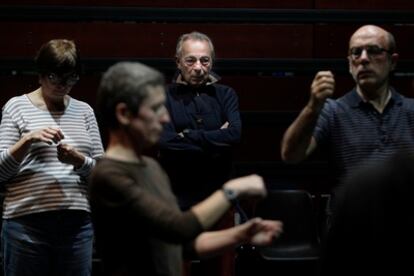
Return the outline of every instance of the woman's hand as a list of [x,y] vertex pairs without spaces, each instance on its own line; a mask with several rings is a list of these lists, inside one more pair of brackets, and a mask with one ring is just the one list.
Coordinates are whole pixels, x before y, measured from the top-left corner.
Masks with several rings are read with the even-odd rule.
[[67,144],[62,143],[57,146],[58,158],[62,163],[72,164],[75,168],[75,169],[79,168],[83,165],[85,158],[83,154],[78,151],[73,147]]
[[24,139],[31,144],[33,143],[40,142],[44,142],[50,145],[54,143],[56,144],[60,142],[64,137],[63,133],[62,132],[59,128],[53,127],[47,127],[37,130],[33,131],[23,135]]
[[63,133],[59,128],[53,127],[46,127],[41,129],[40,129],[23,134],[20,140],[10,148],[10,153],[17,161],[21,162],[24,158],[31,145],[34,143],[43,142],[51,145],[54,143],[59,143],[64,137]]

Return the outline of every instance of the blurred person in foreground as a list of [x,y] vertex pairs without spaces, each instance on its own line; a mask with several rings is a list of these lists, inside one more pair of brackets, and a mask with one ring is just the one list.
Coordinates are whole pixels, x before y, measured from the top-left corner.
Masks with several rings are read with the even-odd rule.
[[382,274],[393,275],[411,275],[414,271],[412,264],[413,253],[408,249],[414,247],[414,216],[412,211],[414,206],[413,196],[414,192],[414,155],[400,152],[390,158],[376,165],[360,168],[349,175],[336,193],[337,197],[333,205],[331,227],[324,243],[322,263],[322,275],[378,275]]

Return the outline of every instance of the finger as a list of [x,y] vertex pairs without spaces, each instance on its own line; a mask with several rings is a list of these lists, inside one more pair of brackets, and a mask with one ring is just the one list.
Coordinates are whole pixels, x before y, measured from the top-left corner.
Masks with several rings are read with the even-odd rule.
[[333,86],[335,86],[335,81],[332,79],[325,78],[321,79],[315,82],[315,86],[318,86],[326,84]]
[[280,236],[283,232],[283,223],[280,221],[269,221],[265,223],[267,224],[267,230],[274,234],[272,235],[275,237],[276,237]]
[[59,137],[59,141],[60,140],[64,139],[64,135],[62,131],[60,130],[62,129],[58,129],[57,133],[55,134]]
[[319,84],[317,87],[317,92],[319,92],[325,90],[329,90],[333,92],[334,88],[334,85],[327,83],[322,83],[324,84]]
[[57,147],[58,154],[61,154],[67,150],[65,148],[60,145],[62,144],[58,144]]
[[64,144],[62,143],[57,146],[58,150],[59,151],[63,153],[63,152],[65,153],[69,153],[72,149],[72,147],[67,144]]
[[37,140],[44,142],[50,145],[54,143],[53,135],[50,135],[52,134],[45,132],[43,132],[36,136],[37,138]]
[[56,143],[57,143],[63,139],[64,139],[64,135],[63,134],[61,131],[62,130],[56,130],[54,134],[54,139]]
[[333,78],[334,76],[331,71],[319,71],[315,76],[314,80],[315,78],[315,80],[319,79],[323,77],[329,77]]
[[45,129],[46,132],[52,135],[53,135],[54,138],[53,138],[55,142],[57,142],[63,139],[64,139],[64,137],[63,133],[59,128],[53,127],[49,127]]
[[51,141],[52,142],[56,142],[57,140],[55,136],[56,132],[57,131],[51,128],[47,128],[43,129],[40,133],[41,137],[43,137]]

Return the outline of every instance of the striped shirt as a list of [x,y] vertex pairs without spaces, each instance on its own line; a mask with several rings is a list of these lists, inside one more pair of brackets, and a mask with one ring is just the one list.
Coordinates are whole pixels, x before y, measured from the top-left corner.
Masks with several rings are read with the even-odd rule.
[[[4,219],[30,214],[55,210],[79,210],[90,211],[87,195],[87,183],[86,179],[95,164],[95,160],[103,155],[103,148],[96,120],[92,108],[87,104],[78,100],[71,98],[65,112],[51,112],[42,110],[34,106],[26,95],[11,98],[3,108],[0,129],[0,183],[5,189],[5,197],[3,205],[3,215]],[[43,142],[32,143],[24,159],[19,163],[10,153],[8,149],[21,139],[22,135],[45,127],[59,127],[65,136],[61,142],[71,145],[85,156],[85,163],[75,171],[73,165],[63,163],[58,160],[56,144],[49,145]]]
[[334,166],[334,173],[336,177],[346,176],[356,168],[387,159],[394,153],[398,151],[414,151],[414,99],[407,98],[399,94],[392,88],[390,100],[382,113],[379,113],[369,102],[364,102],[355,89],[336,100],[328,99],[320,115],[313,135],[317,141],[318,147],[324,147],[327,151],[329,156],[330,164]]

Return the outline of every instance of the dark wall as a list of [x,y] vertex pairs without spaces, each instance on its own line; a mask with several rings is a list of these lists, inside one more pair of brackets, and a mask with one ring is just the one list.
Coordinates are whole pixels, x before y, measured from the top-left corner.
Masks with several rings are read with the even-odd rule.
[[161,70],[170,78],[174,70],[174,55],[176,40],[180,34],[196,30],[207,33],[213,40],[217,54],[216,71],[223,76],[223,83],[233,86],[238,93],[243,120],[243,138],[235,153],[236,174],[259,172],[276,185],[283,185],[289,182],[312,191],[328,192],[330,183],[324,178],[325,163],[316,157],[299,166],[287,166],[280,161],[280,142],[282,134],[308,99],[309,87],[314,74],[319,70],[332,70],[336,76],[337,86],[336,96],[340,96],[353,87],[353,82],[348,74],[346,60],[348,39],[354,30],[362,24],[373,23],[381,25],[395,34],[401,61],[392,83],[405,95],[414,96],[413,80],[414,72],[412,65],[414,56],[412,38],[414,34],[414,2],[402,0],[386,1],[343,1],[313,0],[282,1],[266,0],[227,1],[209,0],[201,2],[175,1],[116,1],[112,0],[98,1],[18,1],[2,0],[0,7],[0,93],[0,105],[4,104],[10,97],[37,89],[37,78],[33,70],[32,58],[42,43],[53,38],[67,38],[75,40],[80,48],[84,66],[84,73],[72,92],[73,97],[89,102],[93,106],[100,75],[108,66],[120,60],[140,60]]

